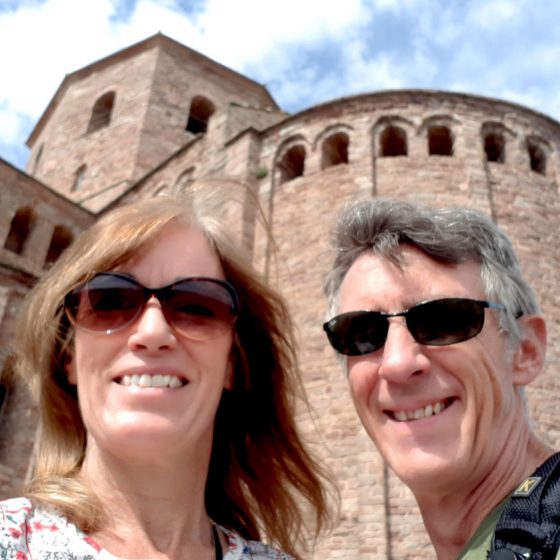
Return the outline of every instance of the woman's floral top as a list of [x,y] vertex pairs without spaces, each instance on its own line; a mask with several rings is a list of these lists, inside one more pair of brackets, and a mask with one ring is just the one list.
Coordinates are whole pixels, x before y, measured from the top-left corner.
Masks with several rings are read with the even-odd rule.
[[[16,498],[0,502],[0,560],[117,560],[117,558],[102,548],[90,537],[57,513],[33,506],[27,498]],[[294,560],[289,556],[261,542],[244,540],[240,535],[232,531],[218,527],[226,537],[228,546],[224,553],[223,560]]]

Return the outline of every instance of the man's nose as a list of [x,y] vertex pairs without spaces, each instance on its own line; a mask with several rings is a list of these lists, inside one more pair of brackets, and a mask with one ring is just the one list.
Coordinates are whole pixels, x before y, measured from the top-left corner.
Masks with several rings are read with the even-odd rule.
[[389,327],[386,341],[382,350],[382,358],[378,373],[381,378],[397,383],[404,383],[414,376],[426,371],[429,367],[429,361],[423,351],[422,346],[414,338],[410,332],[403,317],[389,319]]
[[129,339],[129,345],[135,349],[143,349],[151,351],[156,351],[164,349],[171,349],[175,347],[177,343],[175,332],[167,321],[163,312],[160,302],[154,296],[148,301],[135,323]]

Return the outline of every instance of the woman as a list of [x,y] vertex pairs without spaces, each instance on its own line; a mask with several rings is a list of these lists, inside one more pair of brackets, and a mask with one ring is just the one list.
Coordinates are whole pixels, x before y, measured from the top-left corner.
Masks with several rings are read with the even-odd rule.
[[[291,322],[282,299],[259,279],[241,250],[230,240],[228,227],[219,220],[222,197],[217,190],[199,191],[187,199],[160,197],[123,207],[106,215],[85,232],[42,279],[29,296],[16,333],[17,369],[30,383],[38,398],[41,422],[33,476],[25,498],[3,501],[0,512],[0,558],[66,558],[69,551],[77,558],[148,558],[252,560],[298,557],[306,541],[302,496],[314,514],[315,538],[328,516],[320,471],[302,444],[293,420],[297,383]],[[262,538],[285,552],[256,541]]]

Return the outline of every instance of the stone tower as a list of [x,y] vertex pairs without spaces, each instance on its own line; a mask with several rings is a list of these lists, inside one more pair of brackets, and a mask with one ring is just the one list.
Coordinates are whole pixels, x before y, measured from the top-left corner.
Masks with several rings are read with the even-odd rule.
[[[554,403],[560,395],[560,382],[556,376],[560,351],[560,256],[557,220],[559,214],[560,124],[546,116],[515,104],[477,96],[433,91],[388,91],[335,100],[292,115],[283,113],[262,86],[159,34],[67,76],[30,137],[31,154],[26,175],[0,162],[3,180],[0,231],[0,330],[2,340],[8,342],[20,299],[44,268],[50,237],[59,223],[74,235],[105,211],[120,204],[171,189],[181,191],[194,182],[240,183],[259,198],[271,224],[277,247],[275,270],[270,248],[253,221],[249,203],[238,233],[252,248],[255,262],[284,293],[297,321],[302,373],[314,413],[301,412],[299,422],[323,462],[333,470],[342,494],[340,525],[319,544],[316,559],[425,559],[433,556],[411,495],[386,468],[360,426],[347,393],[346,381],[321,331],[326,309],[320,286],[331,259],[326,242],[335,216],[345,199],[359,195],[396,197],[437,206],[454,205],[477,207],[491,216],[514,240],[527,276],[536,288],[549,328],[548,368],[529,391],[530,410],[540,435],[554,447],[560,447],[560,412]],[[5,401],[0,460],[0,487],[6,495],[18,492],[17,484],[23,479],[33,437],[33,411],[25,402],[20,388],[13,384]],[[20,419],[25,411],[29,420],[22,427]]]

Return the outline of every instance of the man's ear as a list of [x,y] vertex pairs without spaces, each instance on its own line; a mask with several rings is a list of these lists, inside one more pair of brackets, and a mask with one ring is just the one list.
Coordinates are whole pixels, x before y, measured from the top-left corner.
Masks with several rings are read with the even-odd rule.
[[516,386],[523,386],[527,385],[537,377],[544,367],[546,355],[547,337],[546,324],[542,316],[537,315],[525,315],[516,320],[520,323],[522,338],[514,353],[512,366],[513,376],[513,384]]
[[74,357],[72,352],[66,351],[64,359],[64,367],[67,379],[69,384],[73,385],[77,385],[77,376]]

